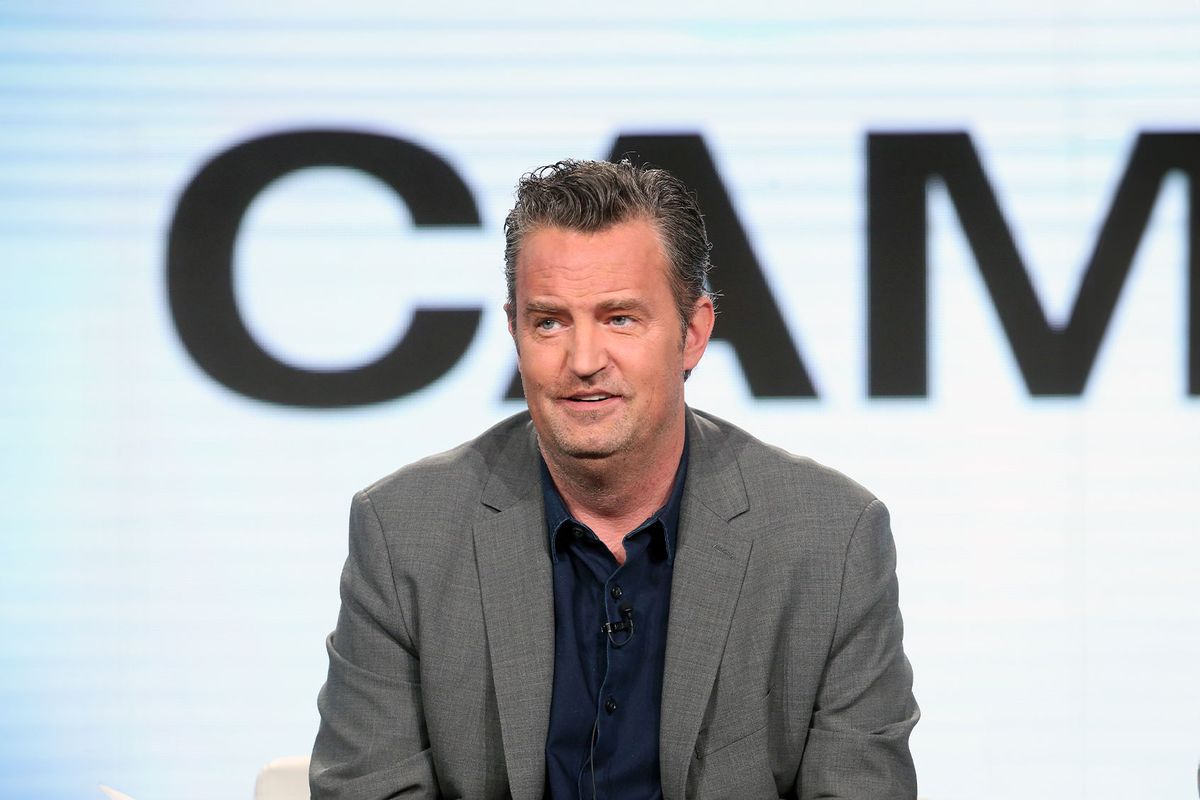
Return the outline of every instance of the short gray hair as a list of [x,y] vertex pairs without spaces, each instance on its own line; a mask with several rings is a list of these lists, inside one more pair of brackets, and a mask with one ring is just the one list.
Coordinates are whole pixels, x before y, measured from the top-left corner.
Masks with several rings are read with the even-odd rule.
[[665,170],[637,165],[624,158],[621,162],[564,160],[534,170],[522,177],[517,187],[516,201],[505,222],[505,271],[510,318],[515,310],[516,265],[524,236],[541,227],[557,227],[580,232],[597,232],[622,222],[642,218],[654,223],[659,232],[671,268],[668,273],[682,327],[686,328],[698,299],[711,295],[707,285],[710,247],[703,218],[694,196],[681,181]]

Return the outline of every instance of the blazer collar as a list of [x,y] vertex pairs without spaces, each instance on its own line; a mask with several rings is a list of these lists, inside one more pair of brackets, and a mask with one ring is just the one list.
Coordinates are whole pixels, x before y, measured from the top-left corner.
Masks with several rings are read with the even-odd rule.
[[727,523],[749,509],[749,501],[737,453],[730,444],[727,430],[720,426],[728,424],[706,413],[688,408],[686,414],[689,436],[689,470],[685,492]]
[[552,692],[554,649],[554,627],[552,575],[537,464],[536,438],[526,415],[524,424],[508,438],[492,463],[473,531],[489,653],[510,790],[513,800],[533,800],[542,796],[545,780],[544,751]]
[[664,799],[684,798],[688,768],[720,664],[750,556],[750,543],[731,532],[729,523],[750,508],[741,467],[724,431],[711,417],[689,410],[688,417],[691,450],[679,529],[679,546],[674,567],[664,669],[660,730],[660,770]]

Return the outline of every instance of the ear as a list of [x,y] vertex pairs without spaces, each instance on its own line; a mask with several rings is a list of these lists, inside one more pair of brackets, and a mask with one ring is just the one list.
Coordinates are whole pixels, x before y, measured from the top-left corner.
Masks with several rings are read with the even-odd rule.
[[715,309],[711,298],[705,295],[699,298],[694,305],[691,317],[686,328],[683,347],[684,370],[689,371],[695,368],[705,351],[711,336],[715,321]]

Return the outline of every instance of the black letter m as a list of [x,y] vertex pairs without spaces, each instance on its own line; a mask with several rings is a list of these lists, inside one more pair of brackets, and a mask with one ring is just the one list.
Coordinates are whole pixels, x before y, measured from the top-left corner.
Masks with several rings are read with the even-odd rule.
[[966,132],[924,134],[868,134],[869,394],[874,397],[924,396],[927,392],[927,182],[936,177],[944,182],[1029,392],[1034,395],[1081,395],[1167,172],[1178,169],[1188,176],[1188,394],[1200,396],[1200,133],[1144,133],[1139,136],[1096,241],[1066,326],[1056,328],[1047,319],[971,139]]

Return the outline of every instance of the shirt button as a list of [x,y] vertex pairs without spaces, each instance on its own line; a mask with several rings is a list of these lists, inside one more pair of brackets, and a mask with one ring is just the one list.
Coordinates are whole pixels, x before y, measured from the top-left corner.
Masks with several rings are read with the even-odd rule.
[[604,706],[606,711],[610,714],[614,713],[617,709],[618,705],[614,698],[610,697],[606,701]]
[[619,585],[614,585],[610,591],[611,597],[615,599],[619,599],[623,596],[623,591]]
[[584,533],[583,529],[577,526],[573,526],[572,529],[573,536],[578,539],[583,537]]

